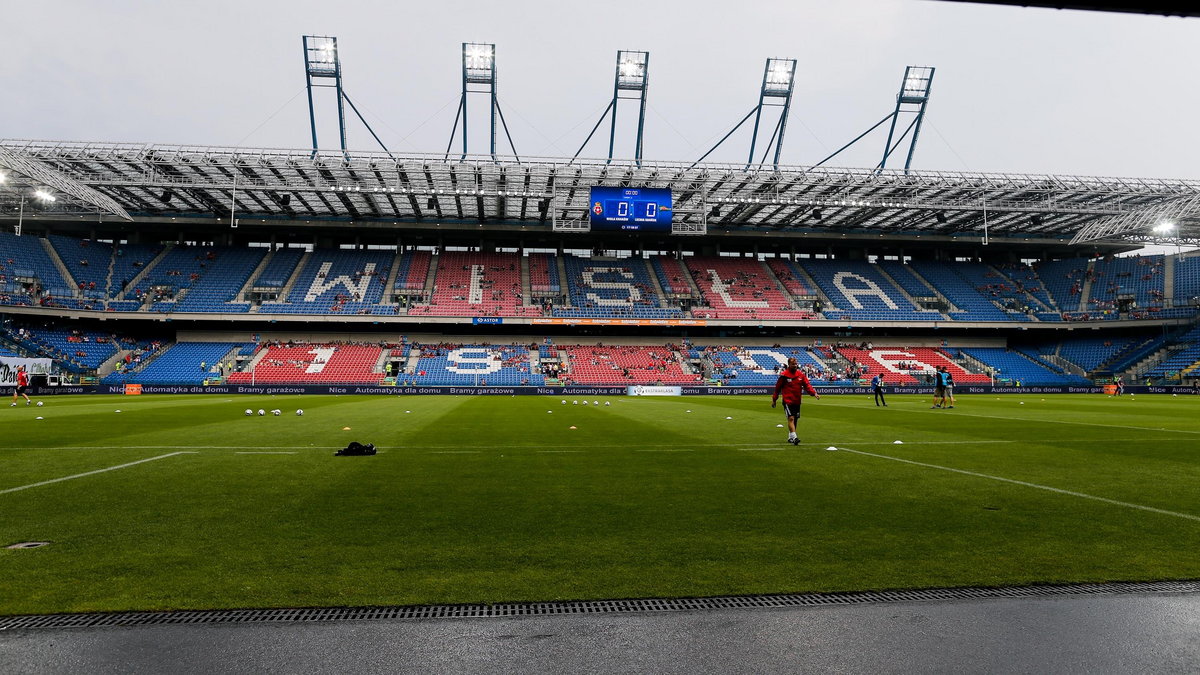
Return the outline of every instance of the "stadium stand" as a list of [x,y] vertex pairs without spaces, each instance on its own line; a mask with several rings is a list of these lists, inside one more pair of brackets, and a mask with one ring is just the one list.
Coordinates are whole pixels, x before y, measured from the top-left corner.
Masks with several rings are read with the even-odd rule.
[[813,279],[837,309],[826,308],[824,313],[827,318],[846,320],[932,321],[943,319],[941,313],[919,310],[881,274],[875,265],[861,261],[824,260],[806,259],[798,262]]
[[566,253],[565,262],[567,284],[571,307],[553,307],[553,317],[644,318],[676,318],[682,315],[678,308],[662,307],[660,296],[655,290],[646,261],[639,258],[584,258]]
[[[384,348],[377,345],[301,344],[297,345],[273,345],[263,347],[246,367],[229,375],[227,381],[232,384],[276,384],[299,383],[330,384],[379,384],[385,376],[380,364]],[[240,352],[247,345],[235,344]]]
[[1180,347],[1171,353],[1159,363],[1147,371],[1144,376],[1152,378],[1165,378],[1178,381],[1186,377],[1193,378],[1200,377],[1200,325],[1197,325],[1173,341]]
[[270,258],[252,284],[252,289],[258,291],[280,291],[285,287],[305,253],[304,249],[290,248],[283,248],[271,252]]
[[912,267],[925,280],[949,300],[952,305],[949,315],[953,320],[964,321],[993,321],[1030,320],[1026,315],[1010,315],[1002,310],[990,299],[982,295],[958,270],[959,266],[971,264],[913,260]]
[[1052,371],[1040,362],[1036,362],[1020,352],[1001,347],[972,347],[959,350],[994,370],[997,383],[1019,383],[1023,386],[1046,385],[1085,385],[1090,383],[1086,378]]
[[939,349],[926,347],[867,347],[842,346],[836,349],[840,354],[854,365],[865,366],[862,377],[869,378],[881,372],[884,382],[890,385],[910,385],[922,383],[926,377],[939,367],[944,367],[952,374],[956,384],[979,383],[991,382],[987,375],[967,371]]
[[1173,298],[1173,304],[1177,307],[1195,307],[1200,306],[1200,252],[1180,257],[1176,257],[1174,261]]
[[75,290],[64,278],[44,247],[41,239],[34,237],[22,237],[6,232],[0,232],[0,295],[9,299],[0,298],[6,304],[53,306],[53,299],[74,298]]
[[847,385],[852,382],[843,378],[820,357],[813,354],[808,348],[791,346],[767,347],[742,347],[722,345],[712,345],[691,350],[693,357],[699,359],[708,359],[712,366],[711,379],[720,380],[724,385],[745,386],[773,386],[777,381],[779,369],[786,365],[788,358],[796,358],[799,366],[814,384]]
[[532,292],[545,295],[556,295],[562,292],[555,255],[544,253],[533,253],[528,256],[529,277]]
[[1080,311],[1082,287],[1087,278],[1088,259],[1080,258],[1066,259],[1040,262],[1034,266],[1035,272],[1043,282],[1056,307],[1063,312]]
[[409,308],[408,315],[447,316],[537,316],[541,314],[540,306],[526,306],[521,284],[521,258],[513,253],[491,253],[445,252],[438,257],[434,289],[428,304],[416,304]]
[[212,365],[222,361],[232,350],[241,348],[241,343],[211,342],[178,342],[148,361],[140,368],[127,373],[115,372],[104,377],[103,382],[107,384],[115,384],[135,382],[143,384],[170,385],[200,384],[214,376],[210,369]]
[[1139,313],[1160,311],[1164,303],[1164,258],[1160,255],[1153,256],[1109,257],[1097,259],[1093,265],[1094,276],[1089,301],[1089,310],[1094,313],[1112,312],[1117,310],[1119,298],[1131,296],[1136,304],[1134,311]]
[[655,384],[672,385],[695,384],[703,380],[702,375],[683,372],[681,365],[669,346],[646,347],[642,346],[558,346],[560,353],[565,352],[569,360],[569,373],[564,379],[577,384]]
[[1097,337],[1095,338],[1079,338],[1063,341],[1058,352],[1059,356],[1068,360],[1088,372],[1096,370],[1122,353],[1141,343],[1142,339]]
[[685,259],[687,266],[702,295],[705,307],[692,310],[693,316],[704,318],[758,321],[763,320],[800,320],[816,318],[813,313],[795,309],[775,282],[769,269],[760,261],[750,258],[718,257],[694,257]]
[[380,304],[383,298],[384,284],[389,275],[394,253],[385,251],[317,249],[312,254],[287,297],[286,302],[263,302],[259,309],[260,313],[303,314],[395,314],[395,306]]
[[411,380],[414,384],[438,386],[465,386],[469,385],[486,386],[540,386],[544,384],[544,376],[538,372],[531,372],[530,354],[527,347],[519,345],[437,345],[414,347],[420,357],[411,373],[400,375],[401,380]]
[[237,302],[237,295],[267,253],[263,248],[225,248],[218,251],[206,264],[199,276],[189,287],[181,300],[175,303],[175,311],[192,312],[240,313],[249,312],[250,302]]

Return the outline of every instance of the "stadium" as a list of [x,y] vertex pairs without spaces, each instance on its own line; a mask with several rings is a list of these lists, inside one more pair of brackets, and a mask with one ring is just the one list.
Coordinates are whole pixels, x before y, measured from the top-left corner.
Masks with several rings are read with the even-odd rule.
[[[0,362],[8,389],[23,365],[31,380],[9,404],[0,483],[0,628],[95,625],[127,612],[126,624],[230,610],[413,608],[580,606],[612,600],[671,602],[963,589],[976,593],[1164,583],[1194,594],[1200,524],[1197,397],[1200,381],[1200,180],[927,170],[918,161],[927,106],[936,105],[935,67],[905,66],[890,115],[826,158],[798,166],[780,162],[797,78],[795,59],[766,58],[756,106],[712,148],[736,146],[746,161],[658,160],[642,156],[650,53],[618,51],[610,103],[574,156],[521,156],[499,105],[496,44],[462,42],[462,96],[445,152],[390,151],[345,92],[337,37],[303,36],[312,147],[282,148],[0,139]],[[771,397],[788,359],[795,359],[822,398],[806,399],[793,448]],[[870,143],[879,148],[876,166],[839,168],[838,153]],[[951,374],[958,405],[936,405],[934,381],[940,371]],[[362,124],[376,148],[347,147],[347,127]],[[339,138],[318,143],[318,119],[335,113]],[[369,441],[374,457],[333,458],[336,449]],[[878,376],[888,402],[871,404]],[[638,119],[628,139],[616,120]]]

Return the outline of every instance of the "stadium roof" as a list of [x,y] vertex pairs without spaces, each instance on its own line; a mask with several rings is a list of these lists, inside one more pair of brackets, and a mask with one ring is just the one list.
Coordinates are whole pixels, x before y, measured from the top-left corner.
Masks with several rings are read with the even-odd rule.
[[[953,235],[988,231],[991,235],[1138,242],[1200,243],[1200,181],[1133,178],[890,170],[671,163],[490,156],[396,155],[383,152],[319,153],[303,150],[0,140],[0,164],[29,184],[48,177],[30,176],[29,165],[100,197],[60,199],[39,213],[42,217],[102,212],[153,220],[160,217],[257,218],[281,223],[315,220],[392,223],[437,222],[555,226],[561,229],[586,229],[590,185],[667,187],[674,192],[676,234],[734,231],[759,231]],[[0,214],[12,219],[18,191],[0,187]],[[1167,221],[1174,230],[1152,230]]]

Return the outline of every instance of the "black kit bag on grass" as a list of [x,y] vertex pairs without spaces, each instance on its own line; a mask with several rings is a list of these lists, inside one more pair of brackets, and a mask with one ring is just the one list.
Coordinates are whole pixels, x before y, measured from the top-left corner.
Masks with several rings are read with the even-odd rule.
[[347,447],[336,452],[334,456],[368,456],[377,454],[374,444],[363,444],[356,442],[350,442]]

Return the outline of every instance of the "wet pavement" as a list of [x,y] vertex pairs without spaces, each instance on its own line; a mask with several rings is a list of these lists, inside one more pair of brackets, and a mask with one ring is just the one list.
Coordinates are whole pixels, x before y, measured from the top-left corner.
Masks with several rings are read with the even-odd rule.
[[1157,593],[905,602],[790,608],[727,609],[522,617],[329,621],[305,623],[247,623],[75,628],[23,628],[0,631],[0,673],[761,673],[794,672],[881,673],[943,672],[970,673],[1200,673],[1200,593]]

